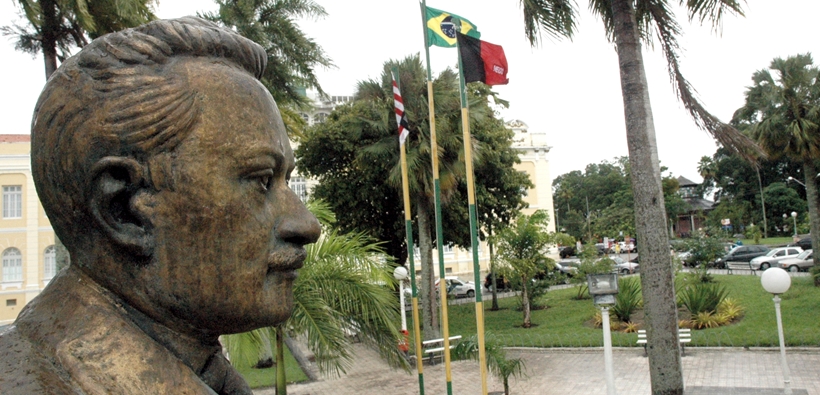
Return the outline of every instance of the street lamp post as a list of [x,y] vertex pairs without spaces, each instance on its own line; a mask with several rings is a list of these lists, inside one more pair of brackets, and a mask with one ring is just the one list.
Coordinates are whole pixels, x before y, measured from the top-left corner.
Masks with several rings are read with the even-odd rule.
[[589,294],[593,296],[595,305],[600,307],[602,318],[606,380],[607,388],[607,395],[616,395],[614,380],[612,347],[609,316],[609,307],[615,304],[615,296],[618,292],[618,277],[617,273],[607,273],[603,274],[587,274]]
[[[787,179],[787,181],[792,181],[796,182],[801,185],[805,188],[807,186],[804,183],[795,178],[791,176],[790,175]],[[820,175],[819,173],[818,175]]]
[[784,379],[784,394],[788,395],[792,394],[790,383],[790,374],[788,365],[786,359],[785,346],[780,306],[780,299],[779,295],[784,293],[789,289],[791,281],[788,273],[784,270],[780,268],[770,268],[761,274],[761,284],[766,291],[772,294],[775,307],[781,358],[781,363]]
[[401,328],[404,334],[407,329],[405,305],[404,281],[409,278],[407,269],[403,266],[397,266],[394,270],[393,274],[395,279],[399,282],[400,306],[401,313]]
[[797,214],[794,210],[792,213],[791,211],[791,217],[793,218],[794,232],[794,237],[797,237],[797,229],[796,220]]

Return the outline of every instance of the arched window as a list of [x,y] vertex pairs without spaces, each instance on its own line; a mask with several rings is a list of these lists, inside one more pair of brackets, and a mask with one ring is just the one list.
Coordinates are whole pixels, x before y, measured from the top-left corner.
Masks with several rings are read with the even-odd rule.
[[46,280],[53,278],[56,273],[56,251],[53,245],[46,248],[44,252],[44,270],[43,279]]
[[22,255],[18,249],[12,247],[5,250],[2,254],[2,282],[21,282],[23,278],[22,273]]
[[318,113],[315,117],[315,122],[317,123],[321,123],[325,121],[328,116],[328,114],[326,113]]

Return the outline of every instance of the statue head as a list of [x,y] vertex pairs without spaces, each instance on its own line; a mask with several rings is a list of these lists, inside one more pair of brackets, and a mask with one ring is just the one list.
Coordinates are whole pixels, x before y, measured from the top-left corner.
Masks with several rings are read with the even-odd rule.
[[70,252],[72,265],[149,317],[176,330],[210,335],[237,332],[278,324],[289,316],[292,306],[292,282],[306,255],[302,245],[316,241],[319,233],[318,223],[287,185],[295,162],[281,117],[272,96],[258,80],[265,67],[266,53],[261,47],[231,31],[201,19],[191,17],[155,22],[98,38],[68,60],[49,79],[36,106],[32,127],[32,173],[39,197],[55,231]]

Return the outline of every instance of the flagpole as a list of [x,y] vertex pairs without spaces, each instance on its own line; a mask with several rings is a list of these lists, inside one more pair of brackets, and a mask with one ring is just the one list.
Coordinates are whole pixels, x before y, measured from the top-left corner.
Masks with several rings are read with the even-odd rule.
[[[475,202],[475,190],[471,146],[472,141],[469,124],[469,107],[466,92],[466,87],[460,49],[457,41],[459,76],[459,84],[461,100],[463,138],[467,182],[471,241],[474,275],[474,284],[481,284],[478,252],[479,244],[478,237],[477,212]],[[480,372],[483,395],[488,395],[486,355],[484,331],[484,313],[482,292],[480,290],[475,293],[476,326],[478,341],[478,345]]]
[[[414,338],[419,387],[419,394],[424,395],[423,362],[423,356],[418,303],[418,291],[416,281],[414,258],[414,246],[411,213],[408,172],[406,157],[406,146],[400,142],[400,157],[402,177],[402,183],[406,234],[412,294],[412,308],[414,332]],[[393,78],[400,92],[400,83],[399,74],[397,68],[393,68]],[[397,126],[400,128],[400,122]],[[404,305],[400,308],[404,309]]]
[[438,149],[436,135],[434,96],[426,22],[426,0],[422,0],[421,5],[423,34],[424,33],[427,74],[427,79],[431,151],[432,170],[434,179],[434,193],[436,228],[436,234],[439,268],[439,292],[441,303],[441,321],[447,395],[453,395],[452,383],[451,360],[449,333],[447,293],[445,277],[443,246],[443,234],[441,204],[440,197],[441,193],[440,188],[438,156]]

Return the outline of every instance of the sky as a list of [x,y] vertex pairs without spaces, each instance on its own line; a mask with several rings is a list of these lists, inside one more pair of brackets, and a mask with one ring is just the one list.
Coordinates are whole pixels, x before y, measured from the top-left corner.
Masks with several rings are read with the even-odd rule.
[[[500,97],[510,102],[510,108],[500,110],[501,118],[526,122],[531,132],[547,133],[552,177],[576,170],[582,170],[589,164],[628,155],[617,59],[614,46],[607,42],[602,23],[587,10],[588,1],[578,0],[580,11],[577,34],[570,40],[544,36],[534,48],[524,37],[523,16],[519,1],[461,0],[429,0],[426,5],[463,16],[477,26],[482,40],[503,46],[508,60],[510,84],[493,87]],[[816,0],[747,0],[744,6],[745,17],[727,15],[719,32],[715,33],[711,26],[689,21],[685,11],[676,10],[683,33],[680,42],[682,49],[681,68],[707,109],[721,120],[729,121],[734,111],[741,106],[753,72],[768,67],[773,58],[809,52],[820,57],[820,42],[817,38],[816,16],[820,14],[820,3]],[[422,25],[418,2],[411,0],[360,0],[354,1],[314,0],[329,13],[325,18],[300,20],[300,25],[307,35],[321,45],[337,67],[316,70],[321,86],[329,95],[353,95],[358,81],[379,78],[385,61],[424,52]],[[702,156],[711,156],[717,147],[708,133],[697,128],[673,93],[662,54],[657,50],[645,45],[644,55],[661,165],[667,167],[672,175],[700,181],[696,165]],[[0,96],[1,133],[24,134],[29,132],[32,111],[45,79],[42,58],[16,51],[10,37],[0,37],[0,68],[4,95]],[[162,18],[173,18],[217,9],[215,3],[208,0],[161,0],[155,13]],[[430,61],[434,75],[456,64],[456,50],[434,47],[430,50]],[[0,0],[0,27],[21,20],[14,0]]]

